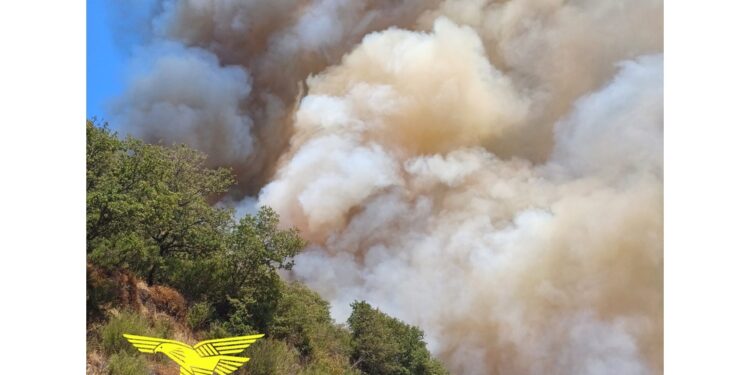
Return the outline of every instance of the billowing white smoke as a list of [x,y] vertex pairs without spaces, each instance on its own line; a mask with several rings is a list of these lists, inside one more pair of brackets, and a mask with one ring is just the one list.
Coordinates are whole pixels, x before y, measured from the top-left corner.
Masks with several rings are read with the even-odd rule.
[[[276,161],[286,149],[291,132],[291,118],[301,89],[299,84],[309,75],[335,63],[369,32],[395,25],[408,26],[436,0],[384,1],[308,0],[141,0],[139,8],[152,9],[149,22],[134,20],[122,23],[139,27],[149,25],[148,30],[128,30],[126,37],[137,32],[146,34],[144,51],[135,53],[130,87],[112,107],[113,123],[124,130],[154,142],[184,142],[207,153],[212,164],[232,166],[238,176],[241,189],[233,195],[254,194],[273,172]],[[127,7],[121,6],[123,14],[127,14]]]
[[524,124],[529,102],[515,91],[506,77],[488,63],[476,33],[440,17],[432,34],[392,30],[370,35],[340,65],[308,80],[310,91],[300,104],[290,158],[260,195],[260,203],[274,206],[289,223],[298,227],[319,246],[300,256],[294,274],[332,300],[337,319],[345,319],[350,301],[364,298],[394,315],[425,328],[432,348],[458,373],[595,374],[648,374],[660,371],[662,234],[661,212],[662,69],[661,56],[646,56],[622,64],[616,77],[598,91],[577,101],[571,114],[557,124],[552,158],[539,166],[519,158],[502,159],[481,147],[482,142]]
[[[318,1],[298,2],[172,1],[155,20],[161,36],[188,46],[155,56],[150,73],[133,82],[121,108],[134,108],[125,121],[168,140],[186,141],[211,153],[263,187],[256,199],[278,210],[285,224],[299,227],[312,246],[298,258],[293,274],[331,301],[336,320],[346,319],[351,301],[363,298],[390,314],[424,329],[431,350],[458,374],[657,374],[663,372],[662,139],[662,5],[660,1],[462,0],[403,2]],[[195,84],[177,79],[171,56],[178,56],[197,71]],[[178,87],[201,87],[196,95],[160,86],[163,81]],[[254,202],[255,187],[243,187],[244,202]],[[245,126],[249,138],[231,132]],[[306,77],[306,91],[297,83]]]

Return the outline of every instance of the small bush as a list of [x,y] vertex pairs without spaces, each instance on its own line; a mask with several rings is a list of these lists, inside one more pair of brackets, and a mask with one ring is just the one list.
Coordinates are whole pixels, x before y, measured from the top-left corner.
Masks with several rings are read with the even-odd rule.
[[297,374],[301,371],[298,361],[298,357],[297,353],[283,342],[271,339],[264,338],[251,345],[247,353],[251,360],[242,369],[240,374],[265,375],[288,375]]
[[211,339],[214,339],[230,337],[233,335],[226,329],[225,324],[217,322],[212,322],[209,326],[208,332],[207,332],[206,336]]
[[153,323],[152,327],[149,331],[153,337],[170,338],[173,333],[173,327],[171,321],[165,317],[161,316],[157,317]]
[[332,357],[320,358],[320,357],[306,364],[304,368],[300,371],[299,375],[358,375],[363,373],[350,365],[348,358],[340,357]]
[[102,347],[105,353],[110,355],[124,350],[134,354],[137,352],[132,346],[123,336],[123,334],[128,334],[149,336],[153,336],[147,319],[135,313],[128,311],[124,311],[117,315],[111,316],[109,320],[100,330],[100,335]]
[[156,309],[169,315],[178,320],[180,320],[185,317],[187,304],[183,296],[175,289],[169,287],[158,285],[150,287],[150,299]]
[[149,371],[147,363],[143,356],[134,354],[131,354],[124,351],[120,351],[110,357],[108,367],[107,367],[109,375],[148,375]]
[[213,308],[209,303],[205,302],[201,302],[192,306],[188,309],[187,316],[187,322],[188,326],[194,330],[200,329],[206,326],[206,325],[213,314]]

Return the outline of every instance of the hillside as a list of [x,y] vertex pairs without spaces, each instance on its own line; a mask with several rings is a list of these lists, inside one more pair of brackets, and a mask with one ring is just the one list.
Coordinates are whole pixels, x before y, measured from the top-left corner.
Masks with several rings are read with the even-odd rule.
[[277,270],[292,270],[295,256],[307,245],[296,229],[280,228],[278,215],[266,206],[253,215],[237,218],[232,210],[214,203],[234,185],[234,178],[228,169],[206,167],[206,156],[187,147],[152,145],[133,138],[121,139],[106,127],[87,122],[87,375],[179,374],[178,367],[163,356],[138,353],[121,335],[125,333],[172,339],[192,344],[202,340],[262,333],[267,335],[242,353],[253,359],[236,374],[443,374],[448,372],[427,351],[421,330],[386,315],[363,301],[352,301],[353,310],[347,325],[336,324],[331,317],[329,303],[301,283],[282,281]]
[[[87,329],[87,375],[114,374],[145,374],[168,375],[179,373],[178,367],[165,357],[139,354],[121,336],[125,333],[168,338],[191,344],[207,339],[232,336],[220,322],[214,321],[210,309],[205,309],[205,304],[191,304],[174,288],[161,285],[148,286],[146,282],[126,271],[106,272],[89,264],[88,269],[88,290],[90,319]],[[314,293],[299,283],[289,283],[284,286],[284,298],[279,302],[286,307],[279,313],[270,335],[251,346],[246,354],[253,359],[239,374],[353,374],[362,373],[349,364],[351,335],[345,327],[333,323],[329,316],[327,304]]]

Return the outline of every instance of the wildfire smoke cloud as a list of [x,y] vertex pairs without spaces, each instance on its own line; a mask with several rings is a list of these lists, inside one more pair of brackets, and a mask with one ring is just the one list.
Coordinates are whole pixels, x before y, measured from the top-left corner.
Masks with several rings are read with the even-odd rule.
[[143,67],[114,106],[117,124],[148,139],[185,142],[206,151],[214,163],[231,165],[243,182],[234,197],[272,206],[286,224],[299,227],[312,246],[299,257],[291,277],[301,279],[331,301],[335,318],[344,320],[353,299],[366,299],[387,313],[423,328],[431,350],[457,374],[662,374],[663,323],[662,162],[663,119],[662,3],[648,0],[612,1],[511,0],[507,1],[190,1],[161,2],[152,16],[150,42],[137,53],[134,64]]

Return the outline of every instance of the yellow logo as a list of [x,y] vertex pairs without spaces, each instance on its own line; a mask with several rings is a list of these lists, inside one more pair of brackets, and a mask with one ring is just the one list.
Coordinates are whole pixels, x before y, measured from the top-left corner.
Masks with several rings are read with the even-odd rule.
[[180,366],[180,375],[211,375],[215,373],[221,375],[226,375],[235,371],[250,359],[245,357],[233,356],[243,351],[258,339],[264,336],[263,334],[252,335],[202,341],[191,347],[178,341],[126,334],[122,335],[142,353],[163,353]]

